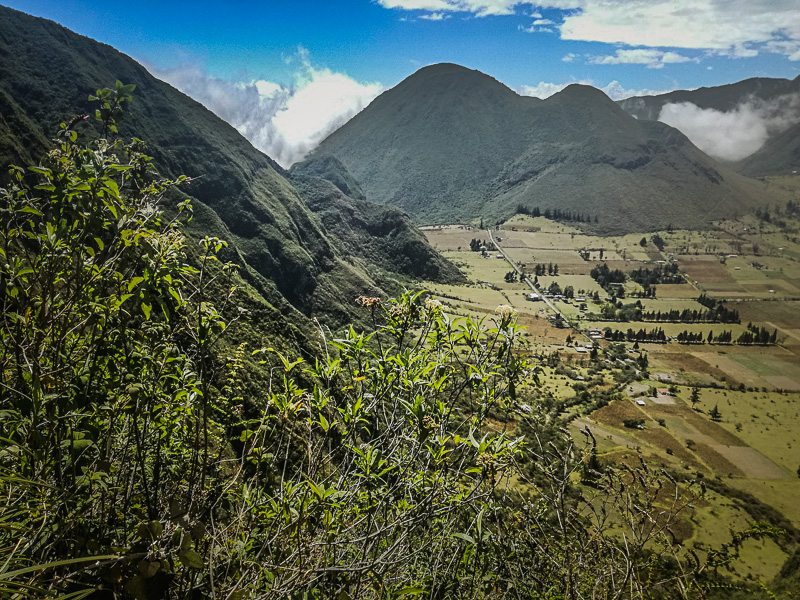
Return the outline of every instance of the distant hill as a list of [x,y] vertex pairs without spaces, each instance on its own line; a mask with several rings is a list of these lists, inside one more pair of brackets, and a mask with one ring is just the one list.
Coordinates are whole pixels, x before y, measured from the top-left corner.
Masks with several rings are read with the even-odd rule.
[[764,187],[739,175],[702,153],[680,132],[664,124],[634,119],[601,92],[588,86],[573,85],[545,100],[522,97],[487,75],[452,64],[441,64],[424,68],[375,99],[367,108],[321,143],[311,157],[335,156],[360,183],[369,200],[399,206],[421,223],[434,224],[472,220],[482,217],[492,220],[511,216],[518,205],[574,211],[598,220],[590,226],[602,234],[663,228],[669,225],[695,227],[714,219],[747,211],[760,202]]
[[[284,339],[303,338],[313,315],[322,316],[331,326],[352,321],[353,299],[359,294],[382,295],[384,286],[397,287],[419,273],[448,280],[462,276],[455,268],[441,258],[401,213],[348,198],[343,192],[336,202],[352,202],[362,217],[350,219],[348,235],[359,237],[361,245],[336,238],[345,232],[338,227],[328,230],[320,196],[309,183],[302,186],[315,206],[310,208],[306,198],[280,166],[255,148],[236,130],[195,101],[151,76],[141,65],[108,46],[76,34],[52,22],[0,6],[0,168],[12,163],[29,164],[46,152],[59,124],[76,114],[94,112],[87,98],[101,87],[112,86],[117,79],[136,86],[131,112],[120,125],[120,136],[145,139],[158,171],[167,176],[185,174],[197,180],[184,190],[195,199],[195,217],[188,231],[194,236],[216,235],[231,242],[228,259],[241,263],[243,276],[252,288],[247,297],[261,313],[266,335],[269,331]],[[414,239],[414,251],[406,256],[408,261],[398,260],[398,248],[370,242],[371,235],[384,236],[390,229],[396,238]],[[339,184],[348,193],[361,198],[357,182],[343,170]],[[83,135],[93,135],[91,124],[79,126]]]
[[680,90],[653,96],[637,96],[618,101],[619,106],[628,113],[640,119],[657,120],[664,104],[689,102],[703,109],[713,109],[723,112],[728,112],[743,103],[754,99],[767,102],[782,96],[800,92],[800,77],[793,80],[773,78],[752,78],[731,84],[709,87],[703,87],[693,90]]

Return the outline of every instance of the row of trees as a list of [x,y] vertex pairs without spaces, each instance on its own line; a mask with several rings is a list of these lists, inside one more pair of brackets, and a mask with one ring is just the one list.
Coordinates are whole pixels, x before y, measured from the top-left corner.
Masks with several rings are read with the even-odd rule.
[[534,217],[538,217],[542,216],[545,218],[557,221],[585,223],[589,223],[593,221],[597,224],[598,220],[596,216],[592,219],[589,215],[585,215],[581,213],[567,209],[561,209],[557,208],[553,209],[547,208],[542,211],[538,206],[531,208],[519,204],[516,210],[517,214],[522,214]]
[[724,306],[723,302],[717,299],[710,297],[703,293],[697,298],[697,302],[708,308],[712,316],[713,314],[713,319],[709,319],[710,322],[712,320],[723,323],[740,323],[740,317],[738,311],[734,309],[730,309]]
[[558,276],[559,272],[559,265],[552,263],[545,264],[535,263],[533,270],[533,274],[536,276]]

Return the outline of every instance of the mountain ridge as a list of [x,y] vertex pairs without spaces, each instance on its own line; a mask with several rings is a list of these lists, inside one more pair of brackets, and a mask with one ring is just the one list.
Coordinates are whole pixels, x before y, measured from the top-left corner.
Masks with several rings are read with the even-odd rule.
[[425,67],[379,97],[354,118],[323,141],[309,157],[335,156],[360,183],[369,200],[399,206],[420,223],[429,224],[476,220],[479,216],[494,220],[508,218],[519,205],[559,208],[598,217],[597,233],[614,233],[707,223],[712,219],[748,210],[758,204],[762,186],[739,175],[702,153],[681,132],[664,124],[634,119],[599,90],[576,83],[545,100],[521,96],[487,75],[449,63]]

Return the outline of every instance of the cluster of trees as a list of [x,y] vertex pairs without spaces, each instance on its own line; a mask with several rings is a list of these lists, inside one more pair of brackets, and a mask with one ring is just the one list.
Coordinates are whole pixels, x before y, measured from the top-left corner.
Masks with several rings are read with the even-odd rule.
[[658,284],[673,284],[684,283],[685,281],[679,271],[677,263],[671,263],[664,265],[657,265],[654,269],[642,268],[631,271],[629,275],[630,279],[646,288]]
[[710,297],[705,294],[701,294],[697,299],[697,302],[708,308],[711,315],[706,321],[713,321],[723,323],[740,323],[740,319],[738,311],[734,309],[729,309],[725,307],[722,301]]
[[488,243],[484,240],[472,238],[469,245],[471,251],[476,252],[480,251],[484,248],[489,248]]
[[558,208],[553,209],[547,208],[542,211],[538,206],[531,208],[519,204],[516,210],[517,214],[522,214],[534,217],[542,216],[548,219],[559,221],[568,222],[589,223],[593,220],[596,224],[599,221],[595,215],[594,219],[588,215],[584,215],[576,211],[560,209]]
[[533,272],[535,276],[542,276],[546,275],[551,276],[557,276],[559,273],[559,268],[558,264],[551,263],[545,264],[536,263],[534,266]]
[[655,234],[651,236],[651,240],[654,245],[661,251],[663,251],[665,247],[665,242],[662,237],[658,234]]
[[570,285],[565,287],[563,290],[557,282],[553,280],[547,289],[548,293],[555,295],[563,295],[564,297],[569,299],[574,298],[574,287]]
[[507,283],[516,283],[519,279],[518,280],[519,277],[516,271],[508,271],[504,276],[504,281]]
[[773,345],[777,343],[777,328],[770,333],[766,327],[759,327],[749,323],[747,327],[749,330],[741,334],[737,340],[737,344],[748,345]]
[[609,293],[615,295],[619,295],[622,287],[627,279],[625,273],[618,269],[611,270],[605,262],[603,265],[596,265],[590,272],[590,276],[605,290]]

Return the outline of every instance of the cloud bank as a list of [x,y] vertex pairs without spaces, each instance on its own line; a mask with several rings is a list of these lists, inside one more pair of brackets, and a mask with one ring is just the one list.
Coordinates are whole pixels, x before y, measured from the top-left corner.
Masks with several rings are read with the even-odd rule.
[[800,94],[788,94],[766,102],[756,98],[752,98],[740,104],[733,110],[724,112],[713,109],[703,109],[691,103],[675,103],[663,105],[659,116],[659,120],[680,130],[698,147],[708,154],[717,158],[733,161],[745,158],[760,149],[768,138],[781,132],[800,120]]
[[163,70],[149,67],[151,73],[196,100],[234,127],[256,147],[286,168],[301,159],[321,141],[359,112],[384,89],[380,83],[361,83],[341,73],[313,66],[302,48],[299,54],[301,67],[295,75],[292,85],[286,86],[262,80],[243,82],[233,82],[212,77],[199,67],[191,66]]

